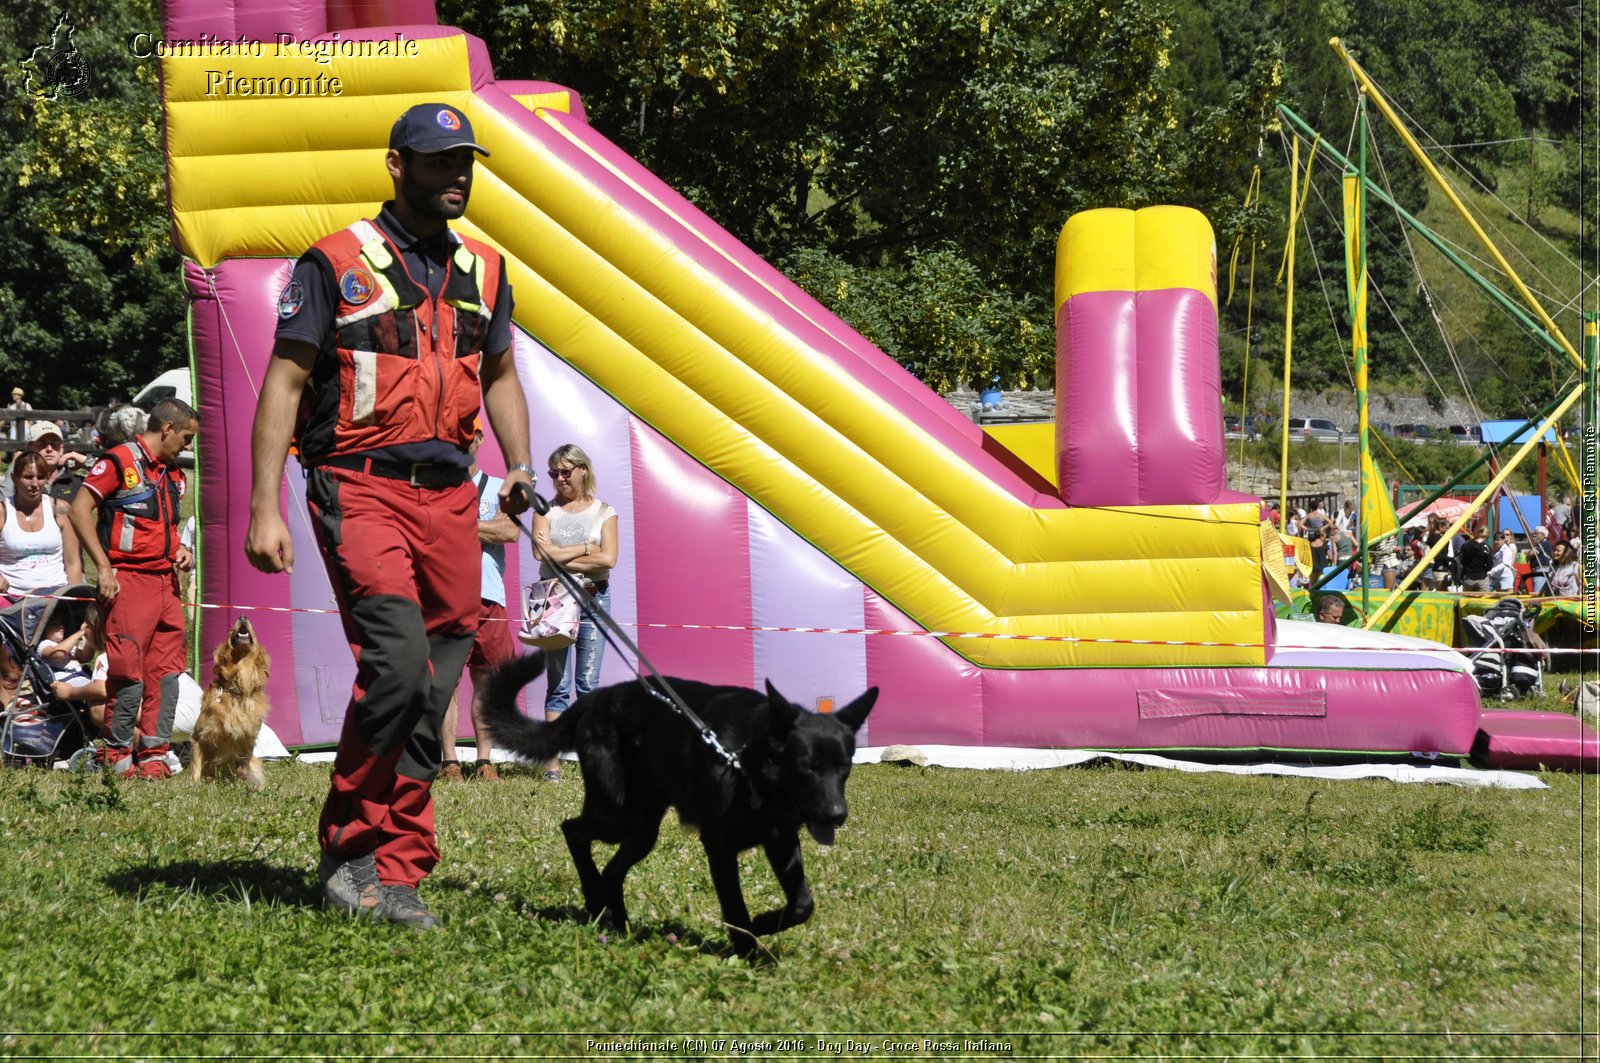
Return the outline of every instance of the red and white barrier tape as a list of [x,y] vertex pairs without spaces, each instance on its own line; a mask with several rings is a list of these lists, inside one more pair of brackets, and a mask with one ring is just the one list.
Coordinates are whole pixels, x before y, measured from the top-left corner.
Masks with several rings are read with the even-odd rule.
[[[1338,650],[1379,653],[1533,653],[1539,656],[1600,654],[1600,645],[1587,647],[1553,647],[1540,650],[1493,648],[1455,648],[1439,644],[1420,646],[1351,646],[1311,645],[1284,647],[1255,642],[1131,639],[976,632],[788,626],[734,625],[617,621],[620,626],[639,629],[729,632],[789,633],[931,638],[976,639],[1097,645],[1173,646],[1210,648]],[[337,609],[299,606],[268,606],[215,603],[186,603],[187,608],[317,615],[337,615]],[[90,601],[94,599],[60,595],[31,595],[40,599]],[[501,622],[521,625],[520,619],[508,617]]]
[[[1169,646],[1260,649],[1269,647],[1266,643],[1241,642],[1128,639],[968,632],[879,629],[653,623],[624,624],[638,628],[738,632],[767,632],[978,639],[1118,645]],[[1462,649],[1437,644],[1426,646],[1334,646],[1298,645],[1290,647],[1275,646],[1279,649],[1355,650],[1360,652],[1447,653],[1477,653],[1478,649]],[[1600,646],[1583,648],[1548,648],[1543,650],[1495,649],[1488,652],[1556,654],[1600,654]]]

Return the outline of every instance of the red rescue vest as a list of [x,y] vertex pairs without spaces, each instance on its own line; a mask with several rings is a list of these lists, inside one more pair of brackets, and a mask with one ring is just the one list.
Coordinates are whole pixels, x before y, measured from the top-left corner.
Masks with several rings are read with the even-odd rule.
[[338,297],[331,347],[322,350],[302,399],[296,437],[302,460],[311,465],[327,457],[437,439],[468,448],[480,406],[479,362],[500,286],[501,256],[486,244],[450,231],[454,246],[439,297],[411,278],[400,252],[374,222],[364,220],[319,241],[313,248],[325,257],[334,278]]
[[100,500],[97,510],[98,537],[113,567],[145,572],[170,572],[179,540],[175,530],[186,481],[179,467],[157,463],[136,439],[106,451],[101,459],[112,464],[116,477],[117,488]]

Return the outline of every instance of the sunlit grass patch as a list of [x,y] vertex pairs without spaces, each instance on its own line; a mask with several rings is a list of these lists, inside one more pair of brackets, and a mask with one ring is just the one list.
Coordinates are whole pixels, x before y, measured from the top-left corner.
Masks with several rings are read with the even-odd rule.
[[[1593,893],[1580,891],[1581,847],[1595,832],[1583,778],[1550,775],[1548,791],[1497,791],[1097,768],[1011,773],[863,766],[851,777],[851,821],[831,851],[804,843],[818,910],[810,923],[769,938],[755,963],[731,955],[697,840],[669,819],[659,848],[629,876],[631,932],[602,931],[586,918],[559,825],[583,800],[578,772],[556,787],[516,770],[501,785],[457,784],[435,790],[443,860],[423,892],[447,924],[432,936],[346,921],[319,908],[314,827],[327,781],[327,767],[270,764],[267,790],[129,782],[38,771],[0,773],[0,820],[8,846],[0,911],[0,987],[14,1033],[6,1054],[91,1053],[157,1058],[194,1053],[533,1055],[583,1051],[586,1032],[1009,1032],[1015,1053],[1319,1054],[1575,1054],[1581,1012],[1580,945],[1596,917]],[[741,863],[752,907],[777,905],[782,895],[758,853]]]

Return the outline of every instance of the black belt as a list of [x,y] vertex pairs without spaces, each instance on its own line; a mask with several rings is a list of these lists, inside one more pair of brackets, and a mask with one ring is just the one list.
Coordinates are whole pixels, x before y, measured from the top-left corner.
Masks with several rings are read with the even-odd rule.
[[357,455],[347,456],[330,456],[317,464],[367,473],[379,477],[403,481],[413,486],[432,487],[447,487],[465,483],[469,478],[468,468],[447,464],[425,463],[408,464],[383,461]]

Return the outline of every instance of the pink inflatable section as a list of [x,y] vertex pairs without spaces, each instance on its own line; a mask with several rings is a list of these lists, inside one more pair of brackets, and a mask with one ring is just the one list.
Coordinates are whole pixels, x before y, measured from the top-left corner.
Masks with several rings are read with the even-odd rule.
[[[768,678],[801,704],[837,703],[876,683],[887,692],[869,724],[868,741],[1159,749],[1204,748],[1465,752],[1477,734],[1477,699],[1459,697],[1460,675],[1427,660],[1385,663],[1414,670],[1384,672],[1385,697],[1372,697],[1373,673],[1349,668],[1360,655],[1300,650],[1282,660],[1293,667],[1222,669],[989,670],[976,668],[934,637],[866,635],[865,629],[916,632],[916,624],[533,340],[519,333],[514,355],[531,402],[535,457],[575,440],[593,456],[601,496],[619,509],[623,557],[613,584],[612,614],[637,630],[641,650],[665,671],[713,681],[756,685]],[[264,576],[245,565],[238,542],[248,508],[248,431],[258,383],[267,357],[275,300],[290,265],[287,261],[234,260],[209,271],[189,268],[201,403],[210,424],[231,427],[208,433],[201,498],[207,588],[227,587],[230,599],[202,612],[203,642],[214,646],[244,603],[263,638],[280,656],[268,692],[276,708],[272,723],[289,745],[333,742],[355,670],[304,513],[298,468],[291,462],[284,498],[298,561],[292,579]],[[525,543],[512,557],[508,583],[517,616],[516,592],[534,573]],[[631,663],[611,652],[602,675],[607,682],[629,678]],[[494,448],[485,447],[485,467],[498,473]],[[1434,708],[1398,713],[1395,704]],[[692,616],[694,628],[674,626]]]
[[[1058,474],[1063,500],[1074,506],[1205,504],[1223,500],[1225,490],[1216,310],[1206,295],[1186,288],[1155,291],[1097,291],[1074,294],[1058,313]],[[1229,501],[1243,497],[1229,492]]]

